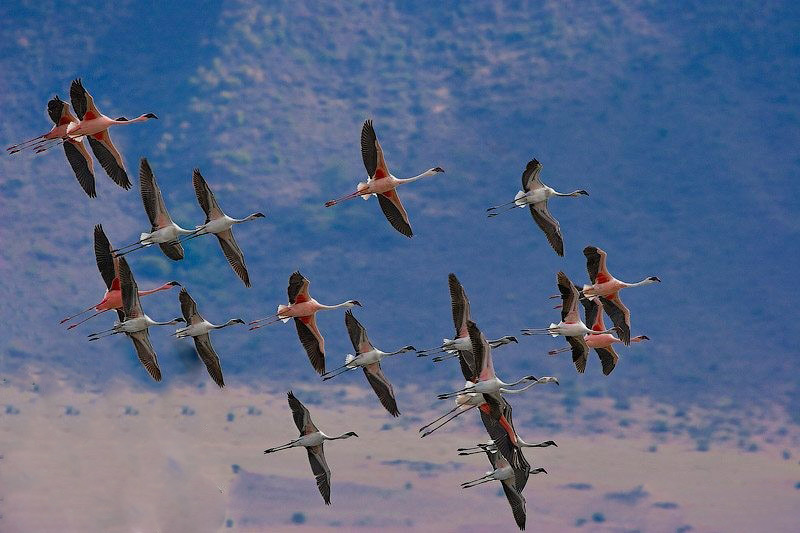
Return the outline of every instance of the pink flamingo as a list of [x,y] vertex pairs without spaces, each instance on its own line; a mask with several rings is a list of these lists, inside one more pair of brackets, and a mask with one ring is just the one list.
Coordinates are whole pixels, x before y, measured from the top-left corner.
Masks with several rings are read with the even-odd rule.
[[[110,310],[117,310],[121,322],[124,318],[121,310],[123,306],[119,274],[119,259],[111,252],[112,248],[102,226],[98,224],[94,229],[94,246],[97,266],[107,287],[105,294],[101,302],[62,320],[60,324],[93,310],[98,312],[70,326],[66,329],[72,329],[94,317]],[[170,289],[175,286],[181,286],[177,281],[172,281],[150,290],[138,291],[139,297]]]
[[314,369],[321,375],[325,374],[325,362],[324,339],[316,324],[316,313],[321,310],[332,310],[342,308],[348,309],[357,306],[362,307],[361,303],[355,300],[349,300],[333,306],[321,304],[310,296],[308,290],[310,283],[300,272],[295,272],[289,277],[288,293],[289,305],[279,305],[276,314],[250,322],[252,331],[279,321],[286,322],[293,317],[298,336]]
[[78,125],[78,120],[70,111],[69,104],[63,101],[57,96],[48,102],[47,109],[48,115],[54,123],[53,128],[47,133],[25,142],[8,148],[9,153],[13,154],[24,149],[34,149],[38,152],[51,140],[63,140],[63,148],[67,159],[80,185],[91,199],[96,196],[93,162],[81,138],[73,139],[68,136],[68,131]]
[[[606,333],[589,333],[583,337],[585,344],[590,348],[594,349],[601,361],[604,375],[609,375],[614,369],[618,361],[618,356],[613,348],[613,344],[624,342],[612,334]],[[603,314],[597,302],[586,298],[581,301],[585,310],[586,322],[592,324],[591,330],[599,332],[606,330],[603,319]],[[575,361],[576,367],[579,373],[583,373],[587,362],[587,354],[583,352],[583,357]],[[552,356],[572,349],[570,346],[551,351],[547,354]],[[637,343],[649,340],[648,336],[642,335],[631,339],[631,343]]]
[[399,232],[408,237],[412,237],[413,233],[409,221],[407,213],[404,208],[395,189],[400,185],[410,183],[425,177],[444,172],[441,167],[434,167],[417,176],[404,179],[398,179],[390,173],[385,161],[382,149],[374,131],[371,120],[366,120],[362,126],[361,141],[362,157],[368,176],[368,181],[359,183],[355,192],[325,203],[325,207],[330,207],[342,201],[360,196],[366,201],[371,194],[377,196],[381,208],[388,221]]
[[585,298],[593,299],[599,298],[606,312],[620,332],[620,338],[626,346],[631,343],[630,332],[630,313],[628,309],[622,302],[618,293],[622,288],[638,287],[662,281],[658,277],[652,276],[635,283],[626,283],[615,278],[608,272],[606,264],[607,254],[603,250],[593,246],[587,246],[583,251],[587,261],[587,269],[592,285],[583,285],[582,294]]

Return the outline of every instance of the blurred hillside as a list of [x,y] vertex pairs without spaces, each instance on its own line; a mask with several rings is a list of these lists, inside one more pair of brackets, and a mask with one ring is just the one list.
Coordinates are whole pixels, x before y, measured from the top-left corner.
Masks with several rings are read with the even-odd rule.
[[[129,256],[141,288],[177,278],[192,292],[202,314],[211,321],[267,316],[284,300],[288,274],[299,268],[312,282],[311,293],[325,304],[356,298],[366,306],[356,313],[378,346],[387,350],[409,343],[426,348],[452,334],[446,274],[456,272],[470,295],[474,320],[492,337],[547,325],[558,316],[547,296],[555,292],[555,273],[562,268],[578,283],[586,280],[582,248],[590,242],[607,250],[611,272],[627,282],[658,274],[663,284],[626,292],[636,334],[648,334],[652,342],[619,351],[622,360],[610,379],[602,376],[596,358],[584,376],[576,376],[568,358],[547,358],[546,352],[564,341],[526,338],[497,352],[497,370],[506,379],[525,373],[557,375],[581,392],[619,397],[648,395],[672,403],[777,402],[788,409],[800,399],[800,382],[794,375],[796,325],[785,326],[796,291],[788,274],[798,258],[798,114],[800,9],[793,3],[699,3],[679,8],[648,2],[607,4],[422,2],[370,3],[274,2],[268,7],[241,1],[191,6],[124,4],[113,13],[75,2],[44,2],[0,7],[3,119],[0,134],[6,146],[47,130],[43,104],[56,93],[66,98],[70,79],[81,76],[101,110],[112,116],[154,112],[162,119],[111,131],[133,177],[140,156],[150,158],[174,220],[184,226],[203,221],[190,184],[192,167],[200,167],[228,215],[240,217],[262,210],[268,218],[235,228],[255,287],[246,290],[232,273],[213,238],[193,240],[183,262],[173,263],[152,249]],[[69,373],[78,388],[99,388],[111,377],[125,375],[152,388],[125,338],[87,344],[85,334],[110,327],[110,316],[65,333],[57,321],[103,296],[91,249],[91,227],[101,221],[114,244],[127,244],[148,228],[137,189],[123,192],[98,171],[98,199],[86,199],[59,150],[43,155],[0,158],[0,289],[7,303],[0,308],[5,330],[0,348],[0,372],[5,376]],[[229,382],[254,384],[316,379],[289,324],[255,332],[233,327],[213,336]],[[360,123],[372,117],[393,174],[404,178],[439,164],[448,172],[400,191],[416,234],[410,242],[390,228],[374,200],[323,208],[324,201],[350,191],[364,174],[358,147]],[[590,197],[551,202],[566,239],[566,258],[558,258],[523,210],[487,221],[484,208],[514,198],[524,164],[534,156],[543,162],[542,180],[559,190],[588,189]],[[167,339],[167,331],[152,331],[167,385],[200,380],[189,344]],[[434,369],[429,361],[409,357],[386,366],[390,379],[437,381],[437,389],[459,380],[456,365]],[[331,368],[351,348],[339,313],[319,315]],[[143,306],[152,317],[164,321],[178,313],[177,292],[147,297]]]

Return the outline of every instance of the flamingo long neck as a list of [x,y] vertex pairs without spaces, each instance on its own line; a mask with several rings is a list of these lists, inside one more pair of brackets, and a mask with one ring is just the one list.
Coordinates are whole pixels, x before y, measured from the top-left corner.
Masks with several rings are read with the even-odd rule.
[[567,197],[572,197],[579,196],[581,192],[580,190],[576,190],[569,193],[563,193],[556,191],[555,190],[553,194],[554,196]]
[[156,326],[168,325],[172,325],[183,322],[183,319],[179,319],[178,318],[165,322],[161,322],[151,321],[151,325]]
[[410,178],[401,179],[397,179],[397,184],[400,185],[410,183],[416,181],[425,177],[431,176],[437,173],[432,170],[429,170],[421,174]]
[[261,218],[257,215],[259,214],[254,213],[242,219],[233,219],[234,223],[241,223],[246,222],[252,220],[256,218]]
[[[533,386],[538,384],[538,381],[533,381],[527,385],[522,388],[518,389],[506,389],[504,388],[500,391],[504,394],[516,394],[525,391]],[[511,384],[507,386],[511,386],[515,384]],[[524,378],[523,380],[520,381],[524,381]]]
[[339,304],[330,306],[329,305],[319,304],[320,311],[321,310],[333,310],[343,308],[352,307],[352,304],[348,301],[346,301]]
[[112,119],[110,122],[113,124],[128,124],[145,121],[150,119],[150,117],[148,117],[144,114],[136,118],[131,120],[126,120]]
[[173,285],[169,283],[165,283],[164,285],[157,287],[153,289],[141,291],[138,291],[139,296],[142,296],[152,294],[157,292],[172,289]]
[[627,289],[628,288],[642,286],[651,284],[656,283],[656,281],[648,278],[646,278],[644,280],[634,283],[632,283],[626,284]]
[[212,325],[214,329],[221,329],[234,324],[237,323],[235,319],[229,319],[225,324],[219,325]]

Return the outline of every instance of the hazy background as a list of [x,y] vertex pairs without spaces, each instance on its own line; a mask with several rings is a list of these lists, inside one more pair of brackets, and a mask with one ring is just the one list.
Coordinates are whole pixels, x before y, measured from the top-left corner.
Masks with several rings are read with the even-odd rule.
[[[203,315],[213,322],[264,317],[285,301],[288,275],[298,268],[312,281],[311,294],[326,304],[356,298],[365,305],[356,312],[377,345],[387,351],[406,344],[429,348],[452,334],[446,275],[455,271],[470,295],[474,319],[492,338],[551,323],[558,315],[547,296],[556,292],[555,273],[561,268],[577,282],[586,281],[583,247],[591,243],[608,251],[610,272],[630,282],[655,274],[664,282],[623,294],[633,316],[633,335],[647,334],[652,342],[620,350],[620,365],[605,378],[595,357],[578,377],[567,357],[549,358],[544,354],[564,341],[529,337],[497,354],[496,368],[506,380],[528,373],[559,376],[562,385],[543,406],[530,396],[516,398],[515,418],[553,432],[592,435],[587,425],[609,417],[598,402],[624,413],[645,405],[665,406],[667,415],[625,429],[629,437],[655,439],[667,434],[686,439],[686,450],[715,453],[717,445],[744,454],[775,453],[800,483],[797,461],[800,390],[793,269],[798,259],[800,7],[794,2],[443,2],[238,2],[179,4],[118,2],[112,10],[77,2],[24,2],[0,6],[0,98],[4,147],[49,129],[44,103],[55,94],[67,99],[70,80],[81,77],[101,111],[113,117],[154,111],[161,119],[111,131],[133,181],[140,156],[149,157],[174,220],[184,227],[204,221],[191,186],[191,169],[200,167],[226,213],[238,217],[260,210],[268,217],[236,228],[254,286],[246,290],[230,269],[214,238],[192,240],[182,262],[172,262],[152,248],[129,257],[141,289],[175,278],[191,291]],[[58,148],[44,155],[0,157],[0,289],[3,297],[0,366],[4,394],[50,387],[106,395],[110,385],[153,395],[210,383],[188,344],[169,339],[164,329],[151,332],[165,380],[151,383],[125,338],[88,344],[85,334],[110,327],[111,315],[65,333],[58,320],[100,299],[104,289],[92,252],[92,226],[102,222],[113,244],[127,244],[149,228],[137,189],[121,191],[96,167],[98,198],[87,199]],[[289,323],[253,332],[234,326],[213,336],[229,386],[269,394],[306,386],[324,399],[338,396],[344,381],[366,387],[360,375],[320,386]],[[350,191],[364,176],[359,147],[360,124],[372,117],[391,171],[404,178],[439,164],[448,172],[401,191],[416,236],[409,241],[390,227],[373,198],[324,209],[323,202]],[[567,257],[557,258],[528,214],[521,210],[488,221],[484,208],[514,198],[524,164],[534,156],[543,163],[542,180],[559,190],[587,189],[591,196],[553,200],[551,210],[562,226]],[[458,385],[459,369],[409,357],[385,366],[397,390],[416,382],[418,394],[399,394],[401,404],[443,410],[433,395]],[[351,347],[339,312],[319,314],[331,369]],[[144,299],[147,314],[162,321],[179,314],[176,291]],[[773,487],[796,500],[800,493],[792,484]],[[477,461],[463,479],[479,476],[485,465]]]

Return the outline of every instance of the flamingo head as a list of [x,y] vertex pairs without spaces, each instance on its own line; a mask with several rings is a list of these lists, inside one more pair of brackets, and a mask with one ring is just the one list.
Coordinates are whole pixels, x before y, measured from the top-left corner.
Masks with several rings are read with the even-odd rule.
[[560,386],[560,384],[557,378],[555,377],[546,376],[541,378],[537,380],[537,383],[542,384],[551,383],[555,383],[555,384]]
[[144,118],[151,119],[158,119],[158,117],[153,113],[148,113],[142,116],[146,117]]
[[249,215],[253,218],[265,218],[265,216],[263,213],[259,212],[258,212],[251,215]]
[[181,286],[181,284],[179,282],[175,281],[171,281],[166,284],[166,285],[171,286]]
[[359,437],[358,436],[355,432],[351,431],[346,433],[343,436],[343,438],[355,437]]
[[351,308],[356,306],[360,307],[363,307],[361,303],[359,301],[355,300],[349,300],[345,303],[348,304],[344,307]]
[[443,173],[445,172],[443,168],[437,166],[431,169],[430,172],[435,173]]
[[500,338],[503,342],[503,344],[514,343],[518,343],[518,339],[516,337],[512,336],[507,336]]
[[652,277],[648,277],[647,279],[652,282],[661,282],[661,281],[658,277],[654,276],[650,276]]
[[547,471],[543,468],[539,467],[539,468],[532,469],[528,472],[531,474],[536,474],[543,473],[547,474]]
[[580,189],[582,190],[578,190],[573,193],[576,196],[580,195],[584,195],[588,196],[589,194],[586,190]]
[[240,318],[238,318],[230,320],[230,324],[234,324],[237,323],[241,324],[245,324],[245,322],[244,320]]

